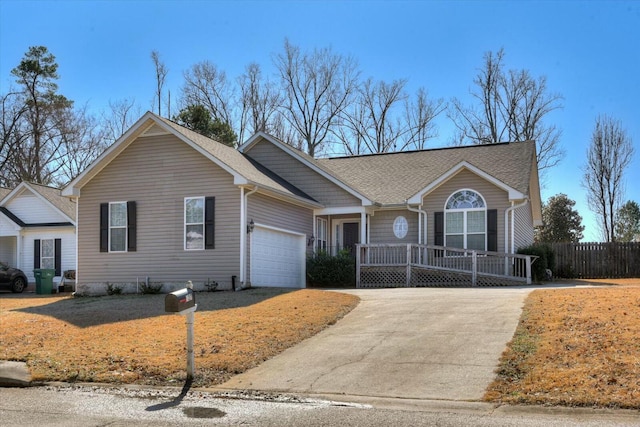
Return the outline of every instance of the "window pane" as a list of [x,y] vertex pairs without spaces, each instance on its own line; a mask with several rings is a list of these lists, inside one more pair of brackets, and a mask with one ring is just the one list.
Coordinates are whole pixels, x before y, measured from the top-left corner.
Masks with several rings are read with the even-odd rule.
[[463,222],[464,212],[448,212],[446,215],[446,234],[455,233],[463,233],[464,229],[463,228]]
[[51,239],[44,239],[46,240],[41,240],[41,257],[54,257],[54,241]]
[[480,208],[485,207],[484,202],[482,198],[479,194],[472,191],[467,190],[463,190],[456,193],[451,196],[447,202],[446,207],[448,209],[459,209]]
[[126,228],[113,228],[109,230],[111,234],[110,243],[110,251],[125,251],[126,245],[125,247],[126,239]]
[[485,211],[468,211],[467,214],[467,233],[481,233],[485,232]]
[[191,199],[186,199],[185,204],[185,216],[187,224],[198,223],[204,223],[204,198],[193,198]]
[[41,268],[46,269],[55,269],[54,262],[54,258],[42,258],[41,261]]
[[450,247],[459,248],[463,248],[463,244],[464,240],[462,235],[447,235],[446,238],[446,242],[445,246]]
[[186,225],[186,240],[185,245],[186,249],[204,249],[204,225]]
[[467,235],[467,249],[484,250],[485,250],[485,234],[471,234]]
[[110,226],[127,226],[127,209],[126,202],[121,203],[114,203],[110,204]]

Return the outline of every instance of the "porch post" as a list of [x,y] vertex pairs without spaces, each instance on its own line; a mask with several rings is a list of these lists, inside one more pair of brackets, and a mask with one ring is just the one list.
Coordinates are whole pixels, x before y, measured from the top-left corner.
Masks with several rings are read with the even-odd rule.
[[360,243],[364,244],[368,244],[367,237],[367,230],[368,226],[367,219],[367,215],[365,211],[364,211],[362,212],[361,213],[361,217],[360,238]]
[[356,288],[360,288],[360,278],[361,258],[361,246],[360,244],[356,244]]
[[411,275],[411,244],[407,244],[406,253],[406,281],[405,285],[406,287],[410,287]]
[[527,285],[531,285],[532,283],[532,279],[531,256],[527,255],[526,258],[526,271]]
[[474,249],[474,251],[472,251],[472,285],[473,287],[477,286],[477,253]]
[[25,266],[22,265],[22,249],[23,251],[22,244],[22,232],[20,231],[16,236],[16,252],[15,257],[16,255],[15,264],[14,264],[17,268],[25,270]]

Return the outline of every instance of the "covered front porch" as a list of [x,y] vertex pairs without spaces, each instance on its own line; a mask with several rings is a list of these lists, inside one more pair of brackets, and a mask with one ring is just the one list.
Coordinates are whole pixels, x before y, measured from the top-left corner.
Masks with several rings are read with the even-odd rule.
[[314,212],[314,227],[311,245],[316,252],[321,251],[334,255],[343,250],[345,250],[355,255],[357,244],[369,244],[370,228],[370,220],[371,212],[364,208],[330,208],[328,209],[319,209]]

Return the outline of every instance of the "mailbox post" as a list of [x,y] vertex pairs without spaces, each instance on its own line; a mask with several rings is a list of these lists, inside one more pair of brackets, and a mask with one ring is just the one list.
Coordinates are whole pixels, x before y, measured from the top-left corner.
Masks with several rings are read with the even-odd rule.
[[187,380],[193,380],[195,368],[193,347],[194,345],[194,328],[195,312],[197,308],[192,282],[188,280],[186,288],[173,292],[165,296],[165,311],[181,314],[186,316],[187,334]]

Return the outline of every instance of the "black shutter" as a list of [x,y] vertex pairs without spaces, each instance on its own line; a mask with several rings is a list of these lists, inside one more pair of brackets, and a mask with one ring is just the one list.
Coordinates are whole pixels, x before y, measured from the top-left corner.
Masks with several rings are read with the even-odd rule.
[[215,249],[215,197],[206,197],[205,200],[205,249]]
[[[434,245],[439,246],[444,246],[444,212],[434,212]],[[440,257],[444,256],[444,250],[435,250],[433,256]]]
[[444,212],[434,212],[434,244],[438,246],[444,246]]
[[496,208],[491,210],[487,210],[487,250],[496,252],[498,249],[498,217]]
[[55,276],[61,276],[61,243],[61,239],[57,238],[59,239],[55,239],[54,260]]
[[109,232],[109,203],[101,203],[100,206],[100,252],[108,252]]
[[127,204],[127,225],[128,229],[127,234],[127,251],[131,252],[135,252],[137,248],[137,222],[136,201],[128,201]]
[[35,239],[34,242],[34,269],[38,269],[41,268],[41,261],[40,257],[41,247],[41,242],[39,239]]

